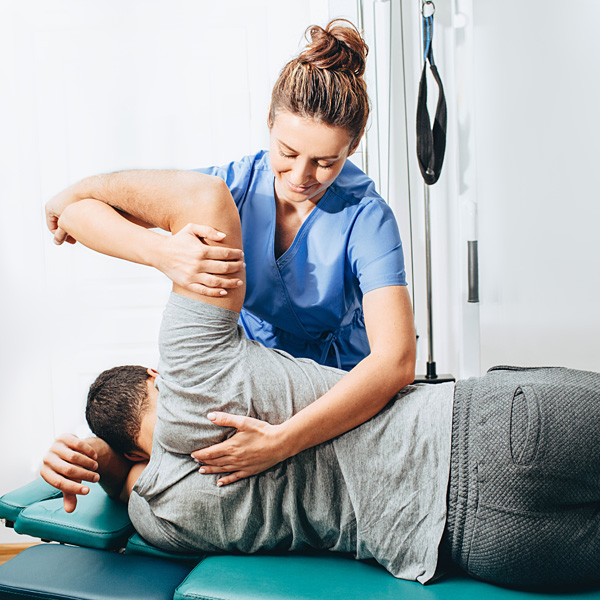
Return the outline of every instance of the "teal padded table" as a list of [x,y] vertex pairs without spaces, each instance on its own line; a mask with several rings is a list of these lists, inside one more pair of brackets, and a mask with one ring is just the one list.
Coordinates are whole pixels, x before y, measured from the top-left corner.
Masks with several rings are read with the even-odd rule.
[[454,574],[428,585],[396,579],[375,562],[358,561],[348,556],[324,552],[235,555],[174,554],[153,547],[136,534],[127,517],[125,506],[108,498],[98,484],[90,484],[90,495],[79,498],[77,510],[68,516],[62,509],[62,499],[40,479],[0,498],[0,518],[15,524],[16,532],[76,545],[44,544],[26,550],[0,567],[0,600],[62,599],[99,600],[159,599],[192,600],[309,600],[317,599],[406,600],[563,600],[571,599],[600,600],[600,590],[551,590],[531,592],[508,589],[480,582],[462,574]]

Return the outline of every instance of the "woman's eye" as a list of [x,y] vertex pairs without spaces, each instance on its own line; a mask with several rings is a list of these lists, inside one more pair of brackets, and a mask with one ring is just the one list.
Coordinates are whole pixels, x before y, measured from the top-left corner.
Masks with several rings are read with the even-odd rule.
[[322,168],[323,169],[331,169],[333,165],[334,164],[325,164],[317,163],[318,167]]
[[285,153],[281,151],[279,152],[280,156],[281,156],[285,158],[294,158],[294,156],[289,154],[285,154]]

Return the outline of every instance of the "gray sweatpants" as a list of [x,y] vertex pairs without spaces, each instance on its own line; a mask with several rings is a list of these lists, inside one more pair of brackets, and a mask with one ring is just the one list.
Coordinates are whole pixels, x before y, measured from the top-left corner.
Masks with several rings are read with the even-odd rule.
[[448,497],[448,519],[445,537],[453,560],[474,577],[505,585],[585,584],[600,582],[600,374],[561,368],[538,368],[494,367],[484,377],[458,382],[455,391],[451,469]]

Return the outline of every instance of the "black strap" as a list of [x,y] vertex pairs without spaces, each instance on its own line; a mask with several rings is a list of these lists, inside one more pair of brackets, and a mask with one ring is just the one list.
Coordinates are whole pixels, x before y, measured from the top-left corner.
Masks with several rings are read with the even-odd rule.
[[[435,184],[439,178],[443,164],[446,142],[447,115],[446,102],[442,82],[433,58],[432,40],[433,36],[433,15],[427,17],[423,16],[424,64],[419,86],[416,123],[417,137],[417,154],[420,170],[426,184],[431,185]],[[431,68],[431,72],[438,87],[438,99],[433,128],[431,127],[429,113],[427,107],[427,75],[426,71],[428,61]]]

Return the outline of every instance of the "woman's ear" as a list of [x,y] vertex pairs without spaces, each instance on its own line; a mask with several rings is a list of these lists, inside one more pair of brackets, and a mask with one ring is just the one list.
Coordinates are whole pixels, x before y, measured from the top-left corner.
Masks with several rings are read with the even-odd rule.
[[357,141],[352,145],[351,145],[349,150],[348,157],[352,156],[356,151],[358,148],[360,144],[360,139]]
[[147,370],[148,376],[154,379],[158,376],[158,372],[155,370],[151,368],[148,368]]

